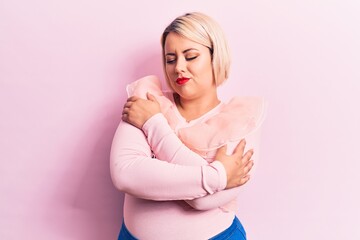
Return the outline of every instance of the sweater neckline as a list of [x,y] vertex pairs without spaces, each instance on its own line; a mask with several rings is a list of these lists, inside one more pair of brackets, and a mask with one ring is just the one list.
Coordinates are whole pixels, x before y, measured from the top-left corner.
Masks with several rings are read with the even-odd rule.
[[182,124],[185,124],[191,126],[197,123],[203,121],[201,120],[207,119],[212,116],[220,112],[220,110],[223,104],[223,103],[220,99],[220,103],[218,104],[207,112],[197,118],[187,121],[186,118],[183,117],[178,108],[176,105],[174,97],[172,91],[163,91],[164,95],[171,101],[172,105],[172,107],[177,118]]

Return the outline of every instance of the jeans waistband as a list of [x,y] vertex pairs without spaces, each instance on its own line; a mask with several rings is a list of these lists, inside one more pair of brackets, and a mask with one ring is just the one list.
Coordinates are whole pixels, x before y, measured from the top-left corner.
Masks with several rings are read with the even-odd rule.
[[229,227],[225,230],[222,232],[211,238],[209,239],[212,240],[230,240],[234,239],[239,240],[246,240],[246,233],[239,219],[238,219],[236,215],[235,217],[230,227]]
[[[225,239],[229,240],[233,239],[240,240],[246,240],[246,233],[241,223],[237,217],[235,215],[235,217],[230,227],[227,228],[227,229],[213,237],[209,239],[212,240],[225,240]],[[119,235],[118,240],[139,240],[133,236],[126,227],[124,222],[123,221],[121,230]]]

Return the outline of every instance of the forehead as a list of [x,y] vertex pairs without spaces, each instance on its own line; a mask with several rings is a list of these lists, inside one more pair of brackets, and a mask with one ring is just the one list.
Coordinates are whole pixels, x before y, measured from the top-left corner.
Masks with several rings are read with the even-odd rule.
[[164,47],[165,53],[173,52],[181,52],[191,48],[193,48],[197,50],[202,51],[207,49],[207,47],[203,46],[203,45],[193,41],[178,34],[173,32],[171,32],[167,35]]

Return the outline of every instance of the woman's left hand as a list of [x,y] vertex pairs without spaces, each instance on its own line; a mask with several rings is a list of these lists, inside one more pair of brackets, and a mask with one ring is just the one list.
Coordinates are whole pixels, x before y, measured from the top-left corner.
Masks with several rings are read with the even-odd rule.
[[147,99],[148,100],[133,96],[127,99],[127,101],[124,106],[122,114],[122,120],[131,124],[140,129],[141,129],[145,122],[154,115],[161,112],[160,105],[156,99],[152,94],[148,93],[147,94]]

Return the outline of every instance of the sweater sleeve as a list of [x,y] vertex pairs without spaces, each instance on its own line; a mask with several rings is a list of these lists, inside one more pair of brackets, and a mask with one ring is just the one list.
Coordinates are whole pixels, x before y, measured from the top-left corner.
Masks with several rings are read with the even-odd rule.
[[[157,157],[166,161],[177,164],[188,166],[203,166],[208,165],[207,161],[184,145],[167,123],[166,118],[161,114],[156,114],[145,123],[143,127],[143,131],[147,137],[148,142]],[[240,187],[214,192],[210,192],[208,195],[191,200],[185,201],[192,207],[199,210],[206,210],[222,206],[233,200],[238,196]],[[228,150],[233,150],[237,144],[232,143]]]
[[125,122],[120,122],[114,137],[112,144],[110,156],[110,165],[111,177],[114,184],[118,189],[134,196],[141,198],[160,201],[165,200],[187,200],[201,197],[205,195],[223,190],[226,185],[226,173],[224,167],[220,162],[216,162],[206,165],[200,165],[193,166],[171,163],[151,157],[151,150],[143,131]]

